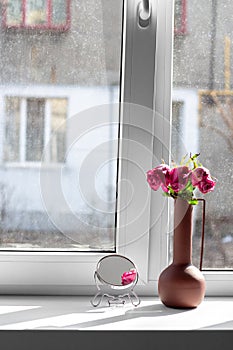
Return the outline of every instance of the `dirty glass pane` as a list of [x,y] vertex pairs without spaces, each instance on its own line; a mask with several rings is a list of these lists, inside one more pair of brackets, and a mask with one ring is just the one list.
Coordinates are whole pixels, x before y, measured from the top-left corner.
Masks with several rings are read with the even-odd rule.
[[[24,25],[30,25],[29,29],[0,27],[0,114],[0,166],[0,250],[99,251],[115,251],[115,214],[119,108],[113,104],[119,101],[122,13],[122,1],[102,0],[70,1],[70,26],[67,32],[33,29],[34,25],[47,23],[47,1],[39,0],[28,0],[24,2],[13,1],[7,3],[12,5],[12,15],[22,12],[26,15]],[[63,22],[67,14],[66,1],[50,1],[51,24]],[[19,3],[24,3],[26,8],[19,7]]]
[[182,12],[183,0],[176,0],[174,6],[174,27],[177,32],[181,31],[182,27]]
[[6,16],[6,25],[9,26],[13,26],[22,24],[22,18],[23,20],[22,11],[22,0],[9,0],[7,1]]
[[67,2],[67,0],[53,0],[52,7],[52,20],[54,25],[61,25],[66,23]]
[[51,131],[54,135],[53,140],[51,143],[51,153],[50,158],[52,162],[60,162],[64,161],[66,148],[65,149],[66,143],[66,132],[67,124],[66,126],[67,110],[67,100],[65,99],[50,99],[49,102],[51,105]]
[[[231,191],[233,178],[233,89],[232,70],[233,66],[232,53],[233,33],[232,18],[233,10],[231,1],[227,0],[219,1],[215,0],[211,1],[194,0],[187,2],[186,15],[185,19],[188,30],[186,35],[174,35],[174,63],[173,106],[173,129],[172,156],[178,163],[182,155],[190,152],[200,154],[199,158],[202,164],[210,170],[212,175],[218,180],[214,192],[201,196],[201,193],[196,193],[197,196],[205,198],[207,207],[204,258],[203,269],[233,269],[233,196]],[[193,262],[199,267],[200,249],[200,241],[202,218],[201,204],[198,204],[194,211]]]
[[6,97],[5,100],[5,110],[6,120],[5,129],[4,152],[4,160],[7,161],[19,161],[20,140],[20,102],[19,98],[15,97]]
[[25,20],[26,25],[36,25],[45,24],[47,21],[47,0],[27,0],[26,3],[26,22]]
[[38,99],[27,99],[27,114],[26,119],[27,117],[26,138],[26,161],[40,161],[42,157],[42,154],[44,142],[44,127],[45,105],[45,101]]
[[[172,143],[171,147],[173,154],[174,154],[176,155],[176,159],[182,159],[182,155],[183,157],[182,151],[183,151],[179,141],[182,134],[182,117],[181,119],[183,109],[184,107],[182,102],[180,101],[174,101],[172,104],[172,118],[173,124]],[[175,129],[174,127],[175,125]]]

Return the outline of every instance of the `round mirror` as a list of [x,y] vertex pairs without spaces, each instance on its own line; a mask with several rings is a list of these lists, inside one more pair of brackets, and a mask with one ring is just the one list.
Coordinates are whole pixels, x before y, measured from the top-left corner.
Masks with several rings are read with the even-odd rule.
[[99,280],[103,283],[119,287],[128,286],[132,284],[137,282],[137,278],[138,276],[136,268],[133,262],[129,259],[123,256],[113,254],[115,255],[110,255],[103,258],[99,261],[97,266],[96,273]]

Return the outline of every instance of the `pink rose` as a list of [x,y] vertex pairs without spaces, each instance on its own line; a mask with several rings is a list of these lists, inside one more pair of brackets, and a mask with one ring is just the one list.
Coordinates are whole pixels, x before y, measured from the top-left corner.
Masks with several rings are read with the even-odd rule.
[[186,166],[180,166],[175,168],[174,167],[171,171],[170,169],[170,185],[172,189],[176,192],[178,192],[184,189],[188,183],[190,172],[189,168]]
[[167,185],[168,187],[169,181],[169,175],[170,169],[167,165],[163,164],[162,164],[147,172],[147,180],[151,188],[155,191],[157,191],[161,185],[163,191],[168,192]]
[[214,189],[216,182],[212,180],[210,176],[206,177],[203,177],[202,181],[199,182],[197,186],[201,193],[205,194],[214,190]]
[[193,186],[197,186],[200,182],[204,180],[205,178],[210,177],[210,175],[209,170],[203,167],[199,167],[195,169],[194,169],[191,174],[191,178],[192,184]]
[[130,271],[126,272],[123,273],[121,277],[122,283],[122,285],[126,285],[131,283],[135,281],[137,273],[136,269],[131,269]]

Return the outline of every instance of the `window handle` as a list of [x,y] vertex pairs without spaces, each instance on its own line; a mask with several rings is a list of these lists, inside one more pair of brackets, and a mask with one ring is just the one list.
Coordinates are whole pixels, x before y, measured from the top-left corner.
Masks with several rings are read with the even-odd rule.
[[142,0],[139,5],[138,11],[139,13],[139,25],[142,27],[146,27],[148,26],[150,22],[151,12],[151,7],[150,0]]

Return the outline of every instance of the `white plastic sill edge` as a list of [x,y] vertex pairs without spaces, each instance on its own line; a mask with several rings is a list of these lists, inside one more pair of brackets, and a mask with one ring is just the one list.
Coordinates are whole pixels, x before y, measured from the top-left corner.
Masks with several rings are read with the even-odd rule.
[[229,330],[233,330],[233,298],[207,298],[195,309],[187,310],[166,308],[157,297],[142,297],[140,306],[134,307],[129,301],[125,305],[111,306],[109,307],[105,301],[100,307],[95,308],[91,306],[90,301],[91,297],[81,297],[17,296],[0,296],[0,330],[60,330],[138,330],[215,330],[220,329]]

